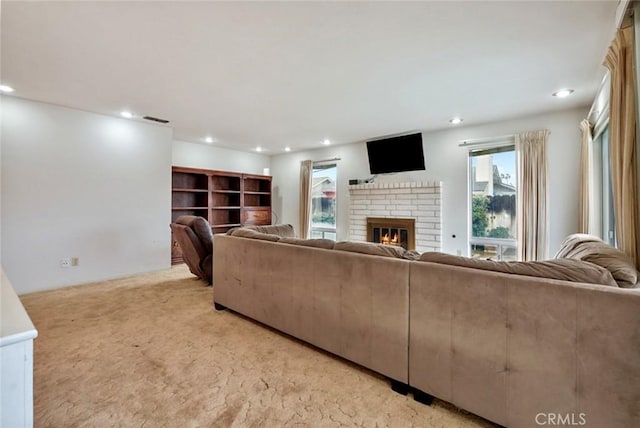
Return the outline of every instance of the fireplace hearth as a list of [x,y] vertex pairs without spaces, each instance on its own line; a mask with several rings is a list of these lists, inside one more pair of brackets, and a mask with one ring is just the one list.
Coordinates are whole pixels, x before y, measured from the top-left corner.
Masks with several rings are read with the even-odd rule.
[[379,243],[387,245],[400,246],[408,250],[415,250],[415,219],[393,218],[373,218],[369,217],[367,220],[367,242]]

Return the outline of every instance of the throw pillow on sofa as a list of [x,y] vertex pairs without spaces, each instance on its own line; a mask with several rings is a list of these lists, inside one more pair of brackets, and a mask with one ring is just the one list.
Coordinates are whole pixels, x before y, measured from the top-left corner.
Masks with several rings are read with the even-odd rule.
[[613,277],[620,287],[629,288],[634,288],[639,286],[638,282],[639,274],[633,261],[625,254],[620,250],[609,245],[597,237],[591,235],[579,234],[573,234],[566,238],[555,257],[558,259],[572,259],[586,261],[600,266],[610,271]]

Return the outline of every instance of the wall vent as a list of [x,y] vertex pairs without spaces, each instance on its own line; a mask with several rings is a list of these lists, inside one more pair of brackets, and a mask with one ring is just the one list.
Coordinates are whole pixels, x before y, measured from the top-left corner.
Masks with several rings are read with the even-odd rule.
[[150,116],[144,116],[143,119],[144,119],[161,123],[165,124],[170,122],[169,121],[169,120],[162,119]]

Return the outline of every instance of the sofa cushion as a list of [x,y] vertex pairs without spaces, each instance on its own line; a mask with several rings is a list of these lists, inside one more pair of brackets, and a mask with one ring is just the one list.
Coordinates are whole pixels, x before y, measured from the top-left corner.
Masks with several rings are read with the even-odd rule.
[[334,249],[335,241],[327,239],[305,239],[286,237],[284,237],[279,240],[280,243],[285,243],[289,244],[313,247],[327,249]]
[[406,250],[399,246],[388,245],[365,242],[360,242],[343,241],[335,243],[334,250],[354,252],[358,253],[388,257],[402,258]]
[[518,262],[496,261],[476,259],[436,252],[428,252],[421,255],[420,261],[425,261],[498,272],[576,282],[596,284],[618,287],[618,285],[609,271],[595,264],[579,260],[565,259],[559,259],[544,261]]
[[619,249],[612,247],[600,239],[592,235],[578,234],[573,234],[566,238],[555,257],[557,258],[572,259],[586,261],[600,266],[610,271],[613,277],[620,287],[629,288],[634,288],[639,286],[638,281],[639,274],[633,261]]
[[229,229],[228,229],[226,233],[226,235],[231,235],[229,236],[233,235],[233,233],[237,230],[241,228],[242,227],[233,227]]
[[231,236],[248,238],[255,239],[265,240],[267,241],[276,242],[280,240],[280,237],[276,235],[263,233],[257,231],[249,228],[238,228],[231,233]]
[[405,259],[410,260],[419,260],[419,259],[421,255],[418,251],[414,250],[406,250],[402,257]]
[[295,233],[292,224],[280,224],[278,225],[252,226],[246,226],[246,228],[252,229],[259,232],[267,234],[276,235],[280,237],[295,237]]

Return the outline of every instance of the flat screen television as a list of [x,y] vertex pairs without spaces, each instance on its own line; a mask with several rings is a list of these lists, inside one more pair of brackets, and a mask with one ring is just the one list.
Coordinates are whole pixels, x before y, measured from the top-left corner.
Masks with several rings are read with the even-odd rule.
[[377,174],[421,170],[425,170],[425,165],[421,133],[400,136],[366,142],[370,169],[371,174]]

